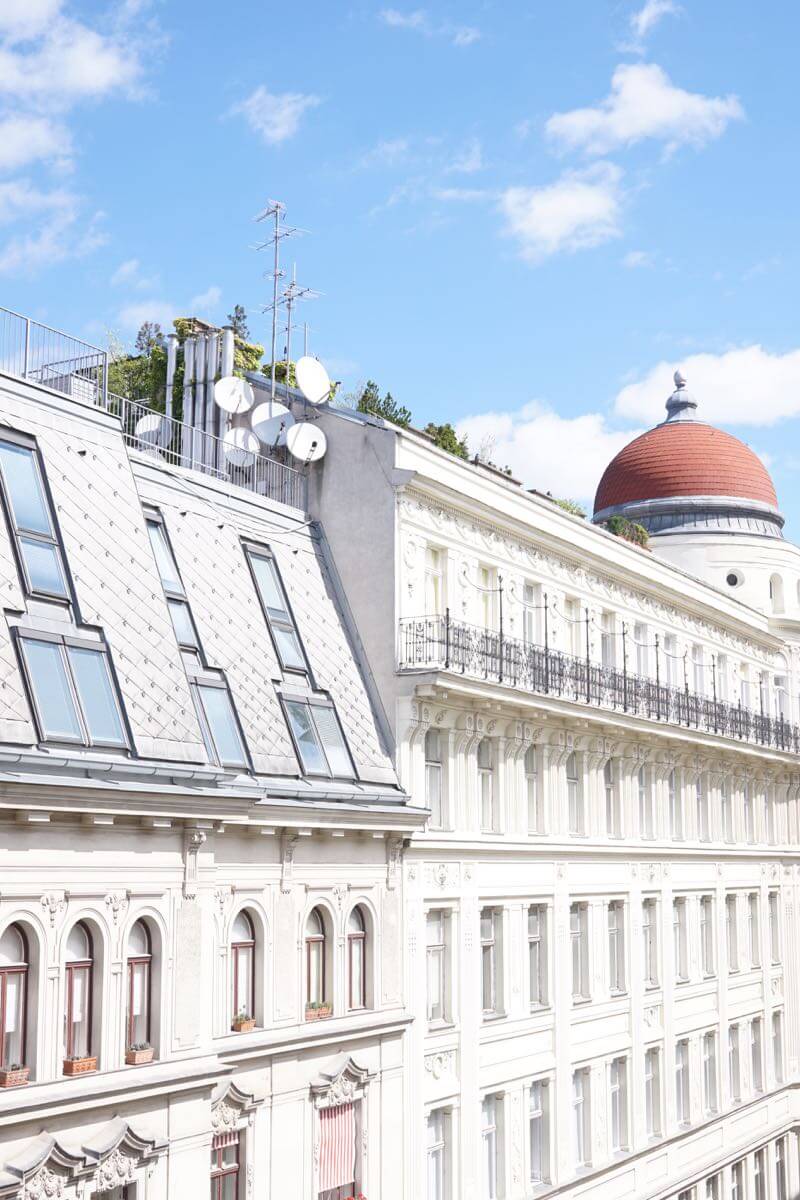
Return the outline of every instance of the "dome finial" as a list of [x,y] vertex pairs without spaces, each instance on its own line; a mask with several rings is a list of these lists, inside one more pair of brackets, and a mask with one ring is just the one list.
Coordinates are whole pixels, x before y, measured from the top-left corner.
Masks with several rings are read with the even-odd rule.
[[697,407],[697,403],[693,396],[686,390],[686,378],[680,369],[676,369],[673,376],[675,390],[666,401],[667,421],[682,420],[692,420]]

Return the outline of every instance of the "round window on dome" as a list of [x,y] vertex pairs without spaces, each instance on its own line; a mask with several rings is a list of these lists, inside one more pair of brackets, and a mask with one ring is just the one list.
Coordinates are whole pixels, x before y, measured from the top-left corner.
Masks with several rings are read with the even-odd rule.
[[743,577],[742,573],[736,570],[732,570],[727,573],[726,580],[727,584],[732,588],[739,587],[743,582]]

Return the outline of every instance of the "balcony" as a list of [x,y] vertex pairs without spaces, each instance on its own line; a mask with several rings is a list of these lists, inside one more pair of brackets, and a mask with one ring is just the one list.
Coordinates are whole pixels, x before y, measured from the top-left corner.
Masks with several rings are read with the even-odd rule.
[[223,482],[300,509],[306,506],[306,474],[269,455],[227,448],[221,439],[206,431],[165,415],[163,403],[160,408],[108,392],[108,352],[11,311],[0,307],[0,373],[38,384],[82,402],[100,407],[118,417],[127,448],[162,465],[200,471]]
[[443,670],[476,680],[489,681],[541,696],[552,696],[603,710],[621,712],[665,724],[676,725],[794,754],[800,754],[800,727],[783,719],[694,693],[687,686],[679,687],[591,662],[587,657],[573,656],[548,647],[506,637],[499,632],[452,620],[448,614],[440,617],[406,618],[399,622],[398,666],[400,670]]

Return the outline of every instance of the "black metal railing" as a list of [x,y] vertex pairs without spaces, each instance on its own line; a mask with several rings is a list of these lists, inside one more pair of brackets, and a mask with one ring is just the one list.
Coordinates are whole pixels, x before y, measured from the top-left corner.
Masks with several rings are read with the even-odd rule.
[[399,669],[441,668],[474,678],[499,682],[524,691],[570,699],[579,702],[767,746],[796,754],[800,753],[800,728],[779,716],[772,716],[689,691],[688,684],[682,687],[633,674],[626,670],[595,664],[586,656],[574,656],[553,648],[509,637],[497,631],[450,619],[449,612],[443,616],[402,619],[399,624]]

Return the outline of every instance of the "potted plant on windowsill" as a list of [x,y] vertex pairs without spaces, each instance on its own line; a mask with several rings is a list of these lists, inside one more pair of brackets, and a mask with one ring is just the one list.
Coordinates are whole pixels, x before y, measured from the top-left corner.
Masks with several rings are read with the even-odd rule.
[[74,1076],[95,1071],[97,1068],[97,1056],[88,1056],[73,1055],[65,1058],[63,1062],[63,1074],[69,1076]]
[[133,1044],[126,1049],[125,1058],[126,1065],[140,1065],[152,1062],[154,1055],[154,1047],[150,1044],[146,1042],[142,1042]]
[[232,1023],[232,1030],[236,1032],[249,1032],[253,1030],[256,1024],[255,1017],[249,1014],[246,1010],[242,1009],[239,1013],[234,1016]]
[[318,1020],[327,1018],[332,1015],[332,1003],[324,1001],[314,1001],[306,1004],[305,1017],[306,1021]]
[[27,1084],[29,1079],[30,1068],[20,1063],[12,1063],[6,1067],[0,1068],[0,1086],[5,1088],[21,1086]]

